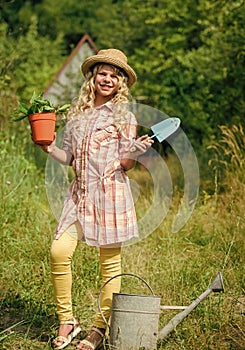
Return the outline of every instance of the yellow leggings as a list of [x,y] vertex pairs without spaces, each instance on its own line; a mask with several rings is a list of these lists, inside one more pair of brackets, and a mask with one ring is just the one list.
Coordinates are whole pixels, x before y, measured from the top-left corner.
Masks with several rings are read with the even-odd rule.
[[[63,321],[71,319],[73,317],[72,306],[72,296],[71,292],[72,286],[71,260],[78,243],[78,239],[65,231],[58,240],[54,240],[51,247],[51,269],[52,281],[53,283],[59,321]],[[112,277],[121,273],[121,248],[100,248],[99,258],[102,276],[102,285]],[[120,290],[121,281],[120,277],[112,280],[103,288],[100,299],[100,303],[103,314],[108,321],[111,311],[112,296],[113,292],[118,293]],[[95,327],[102,328],[106,328],[105,322],[98,311],[94,324]]]

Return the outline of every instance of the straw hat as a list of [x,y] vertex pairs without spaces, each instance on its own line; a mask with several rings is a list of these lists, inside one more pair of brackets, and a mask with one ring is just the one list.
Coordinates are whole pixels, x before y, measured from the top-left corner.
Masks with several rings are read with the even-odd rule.
[[122,69],[126,74],[128,77],[128,85],[129,87],[133,85],[137,79],[136,73],[134,71],[128,64],[126,55],[121,51],[116,49],[110,49],[100,50],[96,55],[86,58],[81,67],[81,69],[84,75],[88,72],[90,68],[92,68],[95,64],[99,63],[103,63],[110,64]]

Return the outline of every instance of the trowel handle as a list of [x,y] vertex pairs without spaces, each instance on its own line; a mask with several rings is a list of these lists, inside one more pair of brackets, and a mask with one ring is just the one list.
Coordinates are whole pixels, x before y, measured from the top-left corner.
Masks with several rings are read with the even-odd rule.
[[149,139],[151,139],[155,137],[157,135],[154,134],[150,136],[149,135]]
[[131,273],[121,273],[123,274],[119,274],[112,277],[104,283],[100,289],[100,292],[98,298],[98,308],[101,315],[106,325],[107,325],[109,329],[110,327],[107,320],[106,319],[101,309],[100,300],[101,293],[105,286],[112,280],[119,277],[124,276],[128,276],[135,277],[142,281],[149,289],[154,297],[155,295],[155,294],[153,290],[146,280],[145,280],[141,277]]

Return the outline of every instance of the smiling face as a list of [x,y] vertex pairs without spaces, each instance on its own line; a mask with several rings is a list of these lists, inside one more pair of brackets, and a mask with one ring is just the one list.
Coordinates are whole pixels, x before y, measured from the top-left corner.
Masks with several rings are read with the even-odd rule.
[[115,94],[118,90],[119,80],[117,75],[113,67],[109,65],[102,65],[98,70],[95,79],[94,83],[95,87],[95,105],[100,105],[105,103],[113,98]]

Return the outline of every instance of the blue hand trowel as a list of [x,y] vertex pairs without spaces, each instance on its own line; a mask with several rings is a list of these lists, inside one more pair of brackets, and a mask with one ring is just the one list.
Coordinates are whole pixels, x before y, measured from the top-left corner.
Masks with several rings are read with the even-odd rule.
[[173,117],[172,118],[168,118],[152,126],[151,129],[153,132],[154,133],[150,138],[156,137],[159,142],[161,142],[171,135],[172,134],[177,130],[181,122],[179,118]]

